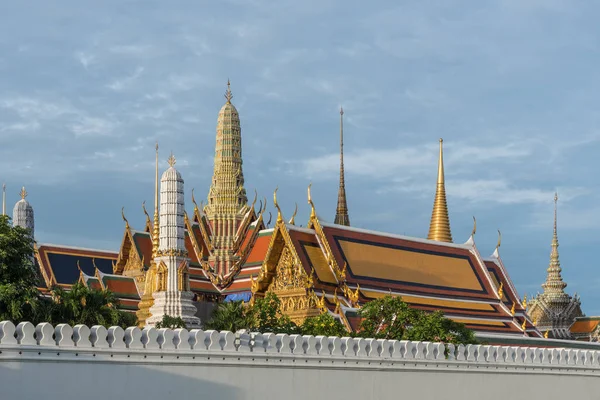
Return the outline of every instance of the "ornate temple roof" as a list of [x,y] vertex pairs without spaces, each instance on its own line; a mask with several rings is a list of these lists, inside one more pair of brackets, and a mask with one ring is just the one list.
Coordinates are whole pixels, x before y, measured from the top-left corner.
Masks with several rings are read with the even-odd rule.
[[[397,235],[321,222],[316,216],[314,206],[307,229],[281,222],[277,223],[260,273],[253,286],[253,293],[261,294],[274,285],[280,274],[287,274],[280,260],[283,256],[297,261],[303,266],[303,272],[296,272],[297,290],[303,289],[302,283],[330,310],[343,310],[346,325],[357,324],[357,308],[359,304],[390,294],[400,296],[413,307],[428,311],[441,310],[449,317],[479,332],[500,334],[527,335],[541,337],[540,333],[527,317],[512,283],[497,252],[494,257],[484,260],[479,254],[472,237],[464,245]],[[283,297],[292,290],[289,286],[280,286],[289,288],[280,292]]]
[[90,276],[94,276],[96,268],[105,273],[111,273],[113,268],[113,263],[116,262],[118,255],[116,252],[59,245],[47,244],[35,244],[35,257],[40,269],[46,285],[48,288],[57,285],[67,288],[79,281],[81,271]]

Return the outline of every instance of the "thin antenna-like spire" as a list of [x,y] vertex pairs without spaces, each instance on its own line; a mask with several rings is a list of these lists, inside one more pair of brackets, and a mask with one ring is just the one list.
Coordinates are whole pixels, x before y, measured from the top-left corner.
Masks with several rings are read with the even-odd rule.
[[335,218],[334,223],[336,224],[348,226],[350,225],[347,203],[345,187],[344,167],[343,152],[343,115],[344,113],[343,108],[340,107],[340,177],[338,193],[338,199]]
[[2,215],[6,215],[6,185],[4,182],[2,188],[3,189],[2,198]]
[[227,101],[227,103],[231,103],[232,95],[232,93],[230,87],[230,81],[228,78],[227,87],[227,91],[226,89],[225,97]]
[[445,184],[443,160],[443,139],[440,138],[439,143],[439,151],[438,170],[437,185],[433,208],[428,237],[427,239],[445,242],[452,242],[446,195],[445,188]]
[[158,251],[159,243],[159,178],[158,165],[159,161],[158,156],[158,151],[159,147],[157,142],[154,150],[156,150],[155,171],[155,205],[153,226],[152,237],[152,255],[154,260],[157,255]]
[[558,196],[555,192],[554,201],[554,219],[553,236],[551,246],[550,262],[547,271],[547,275],[546,282],[542,286],[544,290],[544,293],[558,295],[564,294],[564,290],[567,285],[563,280],[561,274],[562,269],[561,269],[560,265],[558,248],[559,246],[557,234],[557,208]]

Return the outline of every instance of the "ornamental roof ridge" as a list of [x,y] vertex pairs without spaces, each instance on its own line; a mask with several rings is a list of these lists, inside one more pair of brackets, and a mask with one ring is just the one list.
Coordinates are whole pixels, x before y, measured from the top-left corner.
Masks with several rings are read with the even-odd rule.
[[346,226],[325,222],[319,220],[320,225],[324,227],[351,231],[361,233],[369,234],[391,238],[405,240],[419,243],[436,245],[445,247],[471,250],[474,246],[463,243],[454,243],[444,242],[422,238],[408,236],[372,230],[350,226]]
[[41,247],[49,247],[67,249],[72,250],[87,251],[108,254],[118,256],[118,251],[99,249],[88,248],[75,246],[65,245],[50,243],[38,243],[38,249]]

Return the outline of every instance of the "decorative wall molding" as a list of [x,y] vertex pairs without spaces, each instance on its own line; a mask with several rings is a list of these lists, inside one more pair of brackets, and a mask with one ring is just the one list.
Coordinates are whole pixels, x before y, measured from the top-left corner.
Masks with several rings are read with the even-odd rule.
[[477,345],[457,346],[438,343],[340,337],[308,336],[281,334],[241,333],[181,329],[129,328],[93,326],[77,325],[73,327],[62,323],[54,327],[47,322],[35,326],[27,321],[15,325],[7,320],[0,323],[0,364],[4,361],[33,360],[72,361],[77,358],[101,362],[128,363],[135,362],[203,364],[208,363],[245,365],[258,364],[262,367],[278,367],[291,364],[301,368],[317,364],[322,368],[375,369],[445,369],[500,373],[504,372],[573,374],[580,375],[600,375],[600,351],[558,348],[542,348]]

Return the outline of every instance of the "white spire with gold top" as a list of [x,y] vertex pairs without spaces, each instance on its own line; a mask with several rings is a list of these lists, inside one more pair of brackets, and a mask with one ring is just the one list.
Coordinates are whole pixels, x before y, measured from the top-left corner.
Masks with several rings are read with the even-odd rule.
[[197,310],[192,301],[194,296],[189,287],[189,260],[185,246],[184,205],[184,182],[180,174],[175,168],[175,158],[172,153],[168,160],[169,168],[162,174],[160,189],[159,245],[155,259],[157,267],[157,283],[153,295],[154,303],[150,309],[150,315],[146,324],[152,326],[161,321],[166,316],[182,318],[188,328],[200,327],[200,319],[195,316]]
[[19,226],[23,228],[28,229],[32,238],[34,237],[34,212],[32,207],[26,199],[28,193],[23,186],[20,195],[21,199],[16,203],[13,209],[13,226]]

